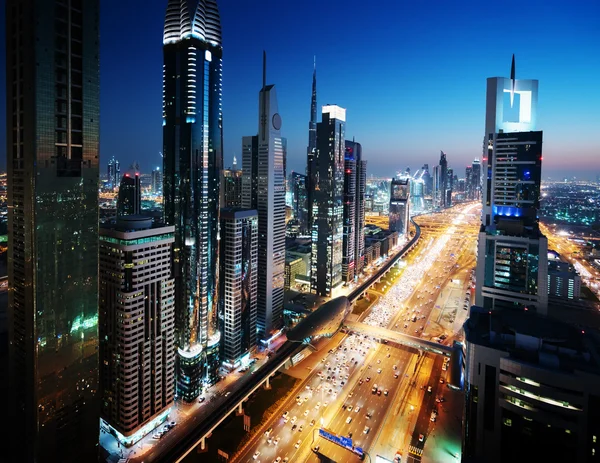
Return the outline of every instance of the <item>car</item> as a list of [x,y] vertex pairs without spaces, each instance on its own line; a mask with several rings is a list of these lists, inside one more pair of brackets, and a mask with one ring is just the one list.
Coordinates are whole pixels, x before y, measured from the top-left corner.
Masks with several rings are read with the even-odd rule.
[[346,423],[349,424],[352,422],[352,417],[350,416],[348,416],[346,420]]
[[162,434],[158,433],[156,433],[152,435],[152,439],[154,439],[158,440],[162,438]]
[[273,443],[275,446],[279,444],[277,443],[279,443],[281,438],[279,437],[277,437],[274,441]]
[[362,409],[360,408],[362,407],[358,406],[356,408],[355,406],[354,412],[357,413]]
[[447,365],[445,362],[442,367],[443,372],[444,371],[447,371]]
[[319,402],[315,405],[315,409],[316,409],[318,410],[321,406],[321,402]]
[[430,419],[431,422],[435,422],[437,417],[437,415],[436,414],[432,412]]
[[353,408],[352,405],[348,405],[350,406],[347,406],[347,411],[351,412]]
[[267,443],[270,444],[274,441],[273,440],[270,436],[267,440]]
[[293,416],[292,420],[291,418],[291,423],[293,424],[297,421],[297,417],[295,416]]
[[419,434],[419,442],[423,442],[424,440],[424,436],[423,434]]
[[384,390],[384,395],[387,396],[388,396],[389,392],[389,390],[387,389]]
[[397,365],[393,365],[393,370],[397,370]]
[[285,411],[282,416],[283,418],[287,418],[289,414],[289,412],[287,411]]
[[352,438],[353,434],[352,432],[349,432],[348,435],[349,438]]
[[363,380],[361,380],[363,379],[359,380],[359,384],[358,382],[359,386],[363,384]]
[[377,390],[377,395],[380,396],[382,392],[382,390],[380,389]]
[[370,382],[371,378],[369,377],[367,377],[366,380],[366,382]]
[[368,411],[365,415],[366,419],[370,419],[372,416],[373,415],[369,412]]
[[323,407],[327,407],[328,406],[328,402],[324,402],[323,405]]
[[293,431],[298,427],[296,426],[298,425],[294,424],[291,429]]
[[430,386],[427,387],[427,392],[430,393],[432,392],[432,387]]
[[[307,402],[309,398],[307,395],[304,399],[304,402]],[[312,387],[311,390],[312,392]]]
[[282,459],[279,455],[274,461],[274,463],[279,463],[283,460]]
[[377,371],[378,375],[379,374],[383,371],[382,370],[380,367]]
[[269,436],[271,433],[273,429],[271,426],[268,430],[266,430],[264,434],[265,434],[265,436],[269,437]]
[[313,419],[312,421],[311,419],[310,426],[314,426],[315,424],[315,420]]
[[301,440],[298,440],[294,446],[297,450],[301,444]]
[[253,459],[256,460],[259,456],[261,452],[260,451],[256,451],[254,455],[253,454]]
[[311,450],[316,453],[319,451],[320,447],[318,444],[317,446],[316,446]]
[[395,373],[394,376],[395,379],[398,379],[399,377],[398,373]]
[[305,417],[308,416],[309,412],[309,408],[308,410],[307,408],[303,414]]
[[381,362],[380,358],[379,360],[378,358],[377,363],[380,364]]
[[440,378],[439,382],[441,383],[439,384],[444,384],[445,382],[446,381],[442,378]]
[[300,425],[298,429],[298,432],[302,432],[303,430],[303,425]]
[[370,427],[369,426],[365,426],[364,430],[363,431],[364,434],[368,434],[370,430]]

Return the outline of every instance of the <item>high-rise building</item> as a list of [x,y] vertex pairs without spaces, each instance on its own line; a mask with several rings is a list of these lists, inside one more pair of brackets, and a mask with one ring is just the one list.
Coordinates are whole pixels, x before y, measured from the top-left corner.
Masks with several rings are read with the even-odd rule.
[[446,207],[448,207],[452,206],[452,194],[454,190],[455,184],[454,172],[452,168],[448,168],[447,170],[447,174],[446,197],[446,204],[445,202]]
[[122,177],[119,188],[117,203],[117,216],[120,217],[130,215],[140,214],[141,208],[141,195],[140,176],[137,172],[132,175],[127,173]]
[[353,221],[354,223],[354,263],[354,275],[357,276],[361,273],[364,267],[365,237],[364,233],[365,225],[365,205],[367,161],[362,159],[362,146],[359,142],[345,140],[345,163],[350,162],[355,164],[355,176],[354,215]]
[[307,228],[310,228],[312,223],[312,218],[314,195],[314,187],[316,183],[316,168],[315,161],[317,145],[317,98],[316,75],[316,59],[315,57],[312,85],[311,105],[309,127],[309,140],[307,150],[307,163],[306,174],[307,180],[306,184],[307,196],[307,209],[308,213],[307,222]]
[[441,166],[437,165],[434,165],[433,172],[431,177],[432,181],[432,205],[434,209],[443,207],[443,188],[441,170]]
[[[97,0],[64,2],[60,1],[6,0],[6,87],[8,194],[8,261],[9,371],[10,401],[10,423],[2,440],[10,448],[2,450],[4,455],[25,462],[76,462],[96,460],[99,429],[98,361],[98,264],[99,108],[99,4]],[[19,446],[11,452],[12,443]]]
[[[535,308],[542,313],[546,310],[548,294],[547,285],[547,239],[539,232],[538,213],[540,197],[542,148],[542,132],[514,130],[533,130],[536,116],[533,102],[537,102],[537,81],[527,81],[499,78],[489,78],[487,92],[486,137],[484,160],[485,178],[483,196],[482,223],[483,230],[479,234],[476,299],[480,305],[489,311],[504,308]],[[522,105],[519,112],[510,107],[511,103]],[[514,88],[516,98],[514,102],[511,97]]]
[[219,358],[218,303],[219,242],[218,237],[222,159],[222,48],[220,19],[216,0],[169,0],[165,18],[163,40],[163,192],[165,223],[175,226],[174,261],[175,290],[176,342],[178,350],[177,395],[184,400],[191,401],[199,395],[203,382],[210,385],[218,379]]
[[163,185],[162,173],[160,169],[160,167],[157,167],[151,171],[151,187],[152,193],[156,194],[160,194],[162,191],[162,183]]
[[352,147],[345,147],[344,169],[343,190],[343,237],[342,260],[342,280],[344,284],[348,284],[354,280],[356,263],[355,256],[356,236],[355,238],[356,216],[356,190],[357,182],[356,178],[357,170],[357,166]]
[[447,201],[448,179],[448,166],[446,153],[440,150],[440,157],[438,175],[438,186],[440,198],[440,202],[439,207],[444,208],[448,206]]
[[473,183],[473,167],[471,166],[467,166],[465,170],[465,187],[466,199],[469,200],[473,200],[474,198]]
[[296,172],[292,172],[291,177],[292,206],[293,210],[294,218],[298,227],[300,234],[304,235],[308,234],[309,227],[308,216],[308,201],[307,180],[307,176]]
[[120,177],[120,165],[119,161],[114,158],[114,155],[108,163],[107,182],[108,188],[112,189],[116,188],[119,184]]
[[317,150],[315,160],[315,177],[317,182],[314,186],[313,196],[312,229],[311,286],[311,290],[315,293],[322,296],[332,296],[337,288],[342,284],[343,228],[344,171],[345,149],[345,128],[346,110],[336,105],[328,105],[323,107],[322,122],[317,124]]
[[407,177],[401,178],[392,178],[391,185],[389,211],[389,231],[394,232],[398,232],[399,237],[404,237],[408,236],[410,215],[410,186],[411,180]]
[[267,339],[283,327],[283,308],[285,261],[285,191],[283,165],[285,142],[280,133],[282,120],[278,112],[278,105],[275,85],[266,85],[266,54],[263,54],[263,86],[259,93],[259,120],[257,136],[243,137],[243,162],[242,205],[244,209],[254,209],[258,211],[258,256],[257,329],[260,337]]
[[481,163],[479,159],[475,159],[472,164],[472,184],[471,188],[472,194],[472,198],[470,199],[477,200],[481,200],[481,185],[482,181],[481,176],[482,171],[481,168]]
[[241,170],[227,169],[223,169],[223,176],[222,187],[223,191],[224,201],[223,207],[227,208],[239,208],[242,204],[242,184],[243,176]]
[[134,215],[117,218],[116,223],[100,228],[99,247],[100,262],[99,270],[100,389],[102,394],[101,416],[108,428],[112,429],[123,445],[130,446],[165,420],[173,402],[175,393],[174,298],[174,281],[171,270],[172,250],[175,227],[153,224],[152,218]]
[[221,211],[221,268],[220,277],[222,278],[220,302],[221,306],[220,315],[222,339],[221,344],[221,356],[223,364],[228,368],[233,369],[240,365],[241,359],[255,348],[257,339],[256,331],[257,315],[258,231],[258,216],[256,210],[247,210],[228,208]]

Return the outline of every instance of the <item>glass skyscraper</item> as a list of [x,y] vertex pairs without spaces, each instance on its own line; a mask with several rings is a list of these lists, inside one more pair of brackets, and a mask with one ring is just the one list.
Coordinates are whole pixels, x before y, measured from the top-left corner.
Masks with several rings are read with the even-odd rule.
[[222,156],[222,52],[220,19],[216,0],[169,0],[166,12],[163,41],[163,190],[165,222],[175,227],[174,260],[176,335],[178,350],[177,395],[189,402],[199,395],[202,382],[209,384],[216,381],[219,362],[218,299],[219,242],[218,237]]
[[[9,429],[14,437],[4,437],[3,442],[19,444],[12,452],[18,461],[55,462],[96,461],[99,428],[98,361],[98,199],[99,177],[98,149],[99,143],[99,6],[97,0],[8,0],[6,4],[6,30],[8,209],[9,248],[8,252],[11,408]],[[3,449],[4,456],[11,454],[10,449]]]

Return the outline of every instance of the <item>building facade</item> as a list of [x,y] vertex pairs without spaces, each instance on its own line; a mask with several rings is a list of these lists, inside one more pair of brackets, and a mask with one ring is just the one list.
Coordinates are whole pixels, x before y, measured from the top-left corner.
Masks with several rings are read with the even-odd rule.
[[343,236],[342,259],[342,280],[344,284],[348,284],[354,280],[356,265],[355,251],[356,241],[356,192],[357,182],[356,178],[357,172],[357,164],[352,152],[345,146],[344,170],[343,193]]
[[99,319],[100,347],[100,388],[102,396],[101,416],[107,426],[112,429],[122,445],[131,446],[166,419],[175,396],[175,333],[174,280],[172,274],[172,248],[174,241],[174,227],[162,225],[153,226],[152,218],[131,215],[117,218],[117,222],[100,229],[99,246]]
[[134,175],[126,174],[122,177],[119,188],[117,203],[117,217],[129,215],[139,214],[141,210],[141,189],[139,173],[136,172]]
[[107,174],[107,185],[109,189],[115,189],[119,184],[119,179],[121,178],[120,173],[120,165],[119,161],[114,158],[114,155],[108,163]]
[[316,169],[315,160],[317,153],[317,98],[316,65],[316,58],[313,73],[312,86],[311,103],[309,127],[309,138],[307,150],[307,166],[306,170],[307,200],[307,231],[309,232],[312,225],[312,216],[314,196],[313,196],[315,181],[316,183]]
[[222,363],[226,368],[233,369],[240,365],[243,357],[247,355],[255,348],[257,340],[257,287],[258,265],[258,216],[256,210],[246,210],[231,208],[221,210],[221,270],[220,274],[222,279],[220,303],[221,307],[220,315],[222,339],[221,352]]
[[152,193],[157,194],[161,194],[162,192],[163,181],[162,177],[162,173],[160,169],[160,167],[157,167],[151,171],[151,189]]
[[308,210],[308,194],[307,187],[308,183],[307,176],[296,172],[292,172],[291,177],[292,205],[294,219],[299,230],[299,234],[304,235],[308,234],[309,227]]
[[390,187],[389,224],[389,230],[392,232],[397,232],[400,237],[407,237],[409,229],[410,213],[410,188],[411,180],[407,177],[402,178],[396,178],[392,179]]
[[283,305],[285,270],[285,203],[284,162],[286,141],[281,136],[281,117],[278,112],[278,104],[275,86],[266,84],[266,56],[264,56],[263,86],[259,94],[259,115],[258,136],[243,137],[243,181],[242,204],[244,209],[256,209],[258,213],[258,265],[257,328],[260,337],[266,340],[283,327]]
[[165,223],[175,226],[174,256],[176,339],[178,351],[177,395],[187,401],[193,401],[199,394],[203,385],[216,382],[219,363],[218,298],[219,241],[218,237],[222,159],[222,52],[220,19],[216,0],[194,0],[186,2],[169,0],[165,18],[163,40],[163,195]]
[[548,266],[548,294],[549,298],[567,299],[574,300],[579,300],[581,293],[581,278],[570,263],[554,259],[549,259]]
[[223,206],[226,208],[241,208],[242,204],[242,170],[225,169],[223,172],[223,176],[222,185],[224,200]]
[[[6,113],[7,143],[9,364],[10,417],[5,455],[19,461],[54,462],[92,461],[96,458],[99,429],[98,358],[98,283],[99,93],[99,1],[7,0],[6,5]],[[11,444],[23,443],[24,435],[28,443],[10,451]]]
[[322,121],[317,124],[317,152],[315,162],[315,182],[313,196],[311,278],[311,290],[315,293],[322,296],[331,297],[335,291],[342,283],[343,233],[344,164],[345,156],[345,116],[346,110],[336,105],[323,106]]

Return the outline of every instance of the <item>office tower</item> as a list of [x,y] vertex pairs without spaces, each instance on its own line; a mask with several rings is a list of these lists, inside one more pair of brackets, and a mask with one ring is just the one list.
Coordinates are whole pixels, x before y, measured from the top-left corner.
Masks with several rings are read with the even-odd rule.
[[355,260],[355,251],[356,239],[355,235],[356,217],[356,189],[357,183],[356,178],[357,168],[352,147],[345,147],[344,167],[343,190],[343,236],[342,259],[342,280],[345,285],[353,281],[356,263]]
[[344,174],[345,144],[344,139],[346,110],[336,105],[328,105],[323,107],[322,114],[322,122],[317,124],[317,149],[315,159],[315,177],[317,181],[314,187],[313,196],[312,229],[311,284],[311,290],[318,295],[330,297],[342,283],[343,224]]
[[132,216],[118,217],[116,222],[100,228],[99,247],[100,262],[99,273],[100,389],[102,394],[101,417],[123,445],[130,446],[165,420],[173,402],[175,391],[175,346],[174,281],[171,269],[172,249],[175,227],[163,225],[153,225],[152,217]]
[[307,182],[307,208],[308,212],[307,223],[309,229],[312,225],[312,219],[314,195],[314,187],[316,183],[316,170],[315,161],[317,145],[317,98],[316,75],[316,59],[315,57],[312,85],[311,108],[309,126],[309,140],[307,150],[307,166],[306,170]]
[[429,171],[429,166],[428,164],[424,164],[422,168],[423,174],[422,173],[422,177],[424,184],[424,196],[432,196],[433,186],[433,179],[431,174]]
[[241,359],[256,347],[257,299],[258,248],[258,216],[256,210],[247,210],[228,208],[221,211],[221,270],[220,275],[222,279],[220,302],[221,306],[220,315],[222,339],[221,344],[221,356],[223,364],[228,368],[233,369],[240,365]]
[[492,311],[474,306],[464,326],[467,358],[465,376],[468,386],[465,402],[463,460],[494,463],[520,461],[556,461],[597,462],[600,425],[596,418],[600,413],[600,368],[597,355],[599,347],[597,331],[586,326],[590,319],[579,310],[553,312],[553,307],[547,317],[531,311]]
[[254,209],[258,211],[258,257],[257,328],[259,336],[264,339],[268,339],[283,326],[283,307],[285,260],[285,192],[283,170],[283,163],[285,142],[280,133],[282,120],[278,112],[278,105],[275,85],[266,85],[266,54],[263,54],[263,86],[259,93],[259,120],[257,136],[243,137],[243,182],[242,205],[244,209]]
[[140,214],[141,208],[141,194],[140,177],[138,172],[132,174],[126,173],[121,180],[119,188],[117,203],[117,216],[119,217],[129,215]]
[[442,178],[441,173],[441,167],[438,165],[434,165],[433,172],[431,177],[432,181],[432,205],[434,209],[441,208],[443,204],[443,195],[442,190],[443,186],[441,183]]
[[193,401],[199,394],[203,383],[210,384],[217,380],[219,363],[218,300],[219,241],[218,237],[222,159],[222,57],[221,28],[218,8],[215,0],[169,0],[165,17],[163,41],[163,195],[165,223],[175,226],[174,260],[175,292],[176,341],[178,350],[177,395],[185,401]]
[[505,308],[536,308],[541,313],[545,313],[548,297],[547,282],[547,239],[541,234],[538,224],[538,214],[540,195],[542,148],[542,131],[515,131],[535,129],[537,94],[537,81],[499,78],[489,78],[487,88],[486,138],[483,169],[486,174],[483,194],[482,227],[479,237],[476,298],[478,304],[489,310]]
[[365,205],[366,177],[367,161],[362,159],[362,146],[359,142],[345,140],[345,163],[350,157],[355,164],[356,176],[354,216],[354,259],[355,263],[354,272],[355,276],[359,275],[362,271],[364,266],[365,238],[364,232],[365,226]]
[[410,181],[410,205],[413,215],[425,210],[424,194],[425,188],[425,183],[423,179],[424,171],[420,170],[415,173],[415,175]]
[[473,183],[473,167],[471,166],[467,166],[465,170],[465,185],[466,199],[469,200],[473,200],[474,198]]
[[548,258],[548,292],[549,298],[556,299],[564,299],[577,300],[580,298],[581,284],[581,278],[571,263],[562,261],[558,258]]
[[454,173],[452,168],[448,168],[447,171],[447,175],[446,196],[446,207],[448,207],[452,206],[452,194],[454,190]]
[[238,169],[237,160],[236,156],[233,156],[232,168],[230,169],[233,171],[237,171]]
[[472,164],[472,185],[471,190],[472,188],[473,195],[472,199],[477,200],[481,200],[481,185],[482,181],[481,176],[482,171],[481,168],[481,163],[479,159],[475,159]]
[[398,232],[399,237],[404,237],[408,236],[410,215],[410,186],[411,180],[407,177],[402,178],[392,178],[391,185],[389,211],[389,231],[394,232]]
[[447,200],[448,178],[448,173],[447,171],[448,167],[446,154],[442,151],[440,151],[439,171],[438,172],[439,177],[438,179],[438,183],[440,198],[440,202],[439,207],[447,207]]
[[107,185],[110,189],[114,189],[119,185],[119,181],[121,177],[120,174],[120,164],[118,160],[115,160],[114,155],[108,163],[107,181],[108,179]]
[[151,187],[152,193],[156,194],[160,194],[162,191],[162,185],[163,181],[162,177],[162,173],[159,167],[156,167],[151,173]]
[[[98,359],[98,299],[99,73],[99,1],[80,2],[8,0],[6,6],[7,145],[8,185],[8,249],[9,377],[1,379],[10,383],[10,417],[5,444],[20,443],[12,454],[18,461],[55,462],[95,461],[99,430]],[[11,455],[10,448],[2,452]]]
[[243,175],[241,170],[227,169],[223,169],[223,176],[222,185],[224,200],[224,207],[228,208],[235,207],[241,207],[242,203],[242,179]]
[[307,209],[308,205],[307,176],[296,172],[292,172],[291,177],[292,206],[293,210],[294,218],[296,221],[301,235],[305,235],[309,233],[308,211]]

